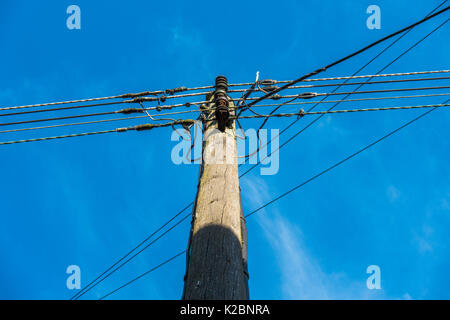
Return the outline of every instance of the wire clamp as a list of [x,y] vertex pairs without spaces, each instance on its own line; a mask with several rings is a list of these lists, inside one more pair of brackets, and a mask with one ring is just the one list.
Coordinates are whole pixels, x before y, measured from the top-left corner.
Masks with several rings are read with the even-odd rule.
[[305,92],[300,94],[299,93],[298,98],[303,99],[310,99],[314,97],[317,97],[317,93],[311,92]]
[[128,114],[137,113],[142,113],[143,111],[142,109],[138,108],[127,108],[120,110],[116,111],[116,113]]
[[174,95],[176,93],[182,92],[187,90],[187,88],[183,86],[181,87],[170,89],[166,89],[165,92],[167,95]]
[[269,92],[271,92],[276,90],[280,87],[276,86],[265,86],[263,87],[264,91]]
[[166,101],[167,97],[163,95],[162,94],[159,98],[158,96],[158,103],[164,103]]
[[159,101],[160,98],[156,97],[138,97],[140,98],[136,98],[130,101],[133,103],[139,103],[146,102]]
[[278,100],[282,98],[281,97],[279,94],[275,94],[271,96],[270,95],[270,99],[274,100]]
[[302,118],[305,114],[305,112],[303,108],[299,110],[298,117],[297,119]]
[[277,82],[276,80],[268,79],[263,79],[265,80],[261,80],[260,79],[259,84],[263,86],[268,86],[276,84]]

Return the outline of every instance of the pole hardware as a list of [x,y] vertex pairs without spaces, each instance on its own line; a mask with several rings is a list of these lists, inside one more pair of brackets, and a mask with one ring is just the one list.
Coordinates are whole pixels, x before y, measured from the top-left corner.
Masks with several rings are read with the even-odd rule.
[[228,87],[227,78],[223,76],[218,76],[215,81],[214,103],[216,108],[215,110],[215,114],[217,121],[218,125],[218,129],[224,133],[226,127],[229,126],[229,119],[230,115],[229,106],[229,102],[227,96]]

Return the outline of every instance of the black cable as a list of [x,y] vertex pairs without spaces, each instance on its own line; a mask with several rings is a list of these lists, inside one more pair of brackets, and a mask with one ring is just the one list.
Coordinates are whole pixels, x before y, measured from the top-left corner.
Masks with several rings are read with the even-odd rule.
[[[351,77],[355,76],[385,52],[405,36],[414,28],[411,28],[404,33],[381,51],[364,65],[355,72]],[[301,119],[298,118],[292,122],[287,126],[279,133],[277,137],[278,137],[286,131],[297,122]],[[441,7],[441,6],[447,2],[447,0],[445,0],[441,3],[429,13],[425,16],[428,17]],[[333,93],[335,92],[350,80],[352,78],[348,78],[336,87],[332,92]],[[241,177],[245,176],[249,172],[255,168],[260,164],[259,160],[258,163],[254,165],[248,170],[239,176]],[[328,96],[323,96],[325,97],[307,111],[313,110],[317,105],[327,99]],[[274,110],[270,113],[274,113],[276,110],[278,108],[289,103],[289,100],[280,105]],[[306,128],[297,133],[294,137],[296,136],[308,128],[313,123],[310,123]],[[273,138],[264,146],[268,146],[272,142],[274,138]],[[260,147],[259,145],[255,153],[259,152]],[[262,128],[265,122],[258,128],[260,129]],[[358,91],[359,87],[352,91]],[[334,108],[338,104],[329,109],[330,110]],[[368,81],[374,77],[370,77],[367,81]],[[343,100],[347,99],[345,96]],[[238,166],[244,165],[243,163]],[[272,151],[269,153],[272,154]],[[295,99],[291,100],[294,101]],[[276,149],[279,150],[280,148]]]
[[82,293],[77,296],[74,300],[77,300],[102,282],[109,277],[126,264],[148,248],[172,230],[179,225],[184,221],[190,216],[191,216],[191,212],[189,214],[184,216],[184,217],[171,227],[154,240],[148,244],[124,262],[117,267],[113,269],[110,273],[106,274],[105,277],[104,277],[94,284],[89,288],[88,288]]
[[189,119],[179,119],[181,120],[176,120],[168,123],[142,124],[129,127],[125,127],[102,131],[90,132],[81,133],[64,135],[60,136],[46,137],[12,141],[0,142],[0,145],[7,145],[12,144],[32,142],[49,140],[67,138],[86,136],[94,135],[99,134],[111,133],[115,132],[120,133],[130,131],[137,131],[152,130],[152,129],[185,124],[191,124],[195,123],[195,120]]
[[[0,113],[0,117],[22,115],[38,113],[68,110],[91,107],[103,106],[119,104],[128,103],[135,103],[131,100],[127,101],[119,101],[102,103],[83,105],[70,106],[66,107],[62,107],[47,109],[41,109],[37,110],[25,111],[6,113]],[[386,83],[403,82],[418,81],[439,80],[450,79],[450,77],[434,77],[430,78],[407,79],[393,80],[389,80],[369,82],[364,82],[367,84],[375,84]],[[88,114],[79,116],[73,116],[73,118],[80,117],[84,117],[102,115],[109,115],[113,114],[120,113],[121,110],[117,111],[113,111],[109,112]],[[309,87],[319,87],[336,86],[336,84],[325,84],[321,85],[306,86]],[[142,112],[153,109],[157,109],[154,107],[152,108],[143,108],[143,110],[137,110],[133,112]],[[43,121],[50,121],[54,119],[52,118],[50,119],[32,120],[36,122]],[[356,85],[361,83],[346,83],[346,85]],[[244,100],[249,96],[238,99],[246,101]],[[55,118],[55,120],[65,119],[67,118]],[[163,107],[167,108],[171,107],[170,105]],[[11,123],[14,124],[22,124],[20,123]],[[251,90],[246,92],[251,93]]]
[[0,131],[0,134],[6,133],[17,132],[43,129],[56,128],[70,126],[93,124],[109,122],[117,121],[132,120],[146,118],[148,118],[147,114],[142,116],[126,117],[119,118],[105,119],[100,120],[83,122],[73,123],[68,123],[64,124],[54,125],[35,127],[22,128],[6,130]]
[[[101,298],[102,299],[103,299],[124,287],[128,285],[142,277],[150,272],[154,271],[155,269],[156,268],[153,269],[134,279],[126,284],[113,291]],[[177,257],[185,253],[187,251],[183,251],[172,258],[168,260],[167,260],[157,267],[156,267],[157,268],[171,261]],[[247,217],[253,214],[262,209],[262,207],[261,207],[247,215],[246,217]],[[402,128],[410,124],[414,121],[418,120],[420,117],[418,117],[418,118],[398,129],[396,130],[398,131]],[[424,113],[421,117],[422,117],[431,112],[435,110],[436,109],[432,109]],[[273,200],[269,203],[264,206],[264,207],[275,201],[279,200],[278,199],[274,199],[276,200]],[[401,37],[395,41],[390,45],[392,45],[400,39]],[[369,62],[366,66],[371,62],[378,57],[377,55],[374,59]],[[444,1],[443,3],[438,6],[438,9],[444,3],[447,1]],[[389,45],[388,47],[383,50],[380,54],[390,47]],[[380,140],[380,141],[388,137],[388,135],[384,137]],[[392,132],[391,134],[395,133],[396,132]],[[369,146],[365,149],[370,148]],[[294,121],[291,125],[295,123]],[[407,31],[411,30],[411,28]],[[289,193],[293,191],[293,190],[289,192]],[[330,168],[328,171],[331,170]],[[299,187],[295,188],[298,189]],[[360,151],[361,152],[364,150]]]
[[[405,79],[383,80],[379,81],[361,82],[341,83],[341,86],[349,86],[363,84],[367,85],[372,84],[396,83],[411,82],[419,81],[440,80],[445,80],[450,79],[450,77],[429,77],[427,78],[417,78]],[[327,84],[311,85],[293,86],[287,89],[303,89],[307,88],[326,87],[331,87],[336,86],[339,84],[331,83],[325,83]]]
[[[4,113],[0,114],[0,116],[4,116],[17,115],[56,111],[83,108],[102,106],[118,104],[130,104],[146,102],[152,102],[161,101],[156,98],[141,97],[130,100],[108,102],[102,103],[90,104],[86,104],[73,106],[53,108],[35,110],[29,111],[25,111],[10,113]],[[157,110],[159,111],[167,109],[171,109],[181,107],[187,107],[190,105],[196,105],[206,103],[206,101],[198,101],[194,102],[181,103],[168,105],[159,105],[154,107],[146,108],[146,110]],[[27,105],[23,106],[8,107],[0,108],[0,111],[13,110],[35,107],[40,105]],[[46,104],[48,105],[59,104],[57,103]]]
[[138,280],[143,277],[152,272],[153,272],[166,264],[174,260],[183,254],[186,253],[186,250],[183,251],[168,259],[163,262],[155,267],[142,274],[130,281],[116,289],[110,292],[98,300],[102,300],[113,294],[123,288]]
[[[262,115],[242,116],[241,119],[269,118],[272,117],[292,117],[296,116],[296,117],[300,116],[301,117],[309,115],[326,114],[352,113],[363,112],[387,111],[400,110],[406,110],[426,108],[430,108],[439,107],[446,108],[450,106],[450,104],[434,104],[430,105],[424,105],[402,106],[398,106],[367,108],[346,109],[340,110],[316,111],[309,112],[305,112],[301,108],[300,112],[290,113],[280,113],[269,115]],[[233,119],[233,117],[230,118]]]
[[[394,130],[368,145],[347,157],[324,170],[291,189],[279,196],[275,198],[246,215],[245,218],[249,217],[273,203],[277,201],[303,186],[342,164],[375,145],[387,138],[398,132],[404,128],[410,125],[416,121],[424,117],[438,108],[438,106],[425,112]],[[105,298],[141,278],[151,272],[152,272],[165,264],[186,253],[186,249],[173,257],[165,261],[156,267],[148,271],[123,285],[104,296],[100,300]],[[450,99],[449,99],[442,103],[446,104]]]
[[16,125],[32,123],[41,122],[72,119],[76,118],[80,118],[98,116],[107,115],[118,114],[114,111],[110,112],[106,112],[94,113],[77,115],[65,116],[61,117],[57,117],[41,119],[37,119],[21,121],[2,123],[0,123],[0,126]]
[[[329,171],[335,168],[375,145],[406,127],[437,109],[439,107],[435,107],[425,112],[394,130],[390,132],[382,137],[359,150],[340,161],[336,163],[324,170],[284,193],[263,205],[246,215],[245,218],[247,218],[271,204],[286,196],[296,190],[319,177]],[[442,104],[446,104],[450,99],[448,99]]]
[[19,115],[36,113],[45,112],[57,111],[84,108],[102,106],[113,105],[117,104],[130,103],[130,101],[116,101],[114,102],[109,102],[93,104],[83,105],[70,106],[66,107],[62,107],[47,109],[41,109],[29,111],[14,112],[8,113],[2,113],[1,112],[0,117],[7,116]]
[[[176,121],[175,119],[167,118],[159,118],[167,115],[176,115],[189,113],[200,112],[199,110],[193,110],[181,111],[165,113],[159,113],[151,115],[146,111],[153,108],[142,108],[144,109],[135,108],[127,108],[119,110],[106,112],[85,114],[51,118],[37,119],[21,121],[2,123],[0,123],[0,126],[4,126],[22,124],[41,122],[53,121],[58,120],[64,120],[76,118],[92,117],[97,116],[107,115],[124,114],[143,113],[145,112],[150,119],[154,121]],[[122,119],[110,119],[106,120],[101,120],[89,122],[85,122],[85,124],[90,123],[94,123],[110,121],[116,121]],[[130,117],[130,119],[136,119],[142,117]],[[77,125],[75,124],[64,124],[67,125]],[[152,118],[155,117],[156,119]]]
[[[31,127],[14,129],[4,130],[0,131],[0,134],[16,132],[28,131],[33,130],[38,130],[71,126],[85,125],[102,123],[120,121],[141,119],[149,117],[146,114],[141,116],[125,117],[120,118],[104,119],[92,121],[72,123],[68,123],[55,125],[42,126],[38,127]],[[408,98],[438,96],[446,95],[450,95],[450,93],[445,93],[441,94],[436,94],[419,95],[405,96],[393,96],[374,98],[366,98],[346,100],[336,100],[322,102],[325,100],[319,101],[303,102],[291,104],[287,103],[284,105],[298,105],[326,103],[349,102],[359,101],[376,100],[399,99]],[[253,107],[271,106],[275,106],[277,104],[270,104],[268,105],[257,105]],[[161,116],[160,114],[156,114],[152,116]],[[248,155],[244,157],[248,157],[252,155]],[[241,126],[242,132],[243,130]]]
[[[429,33],[424,37],[411,46],[377,72],[377,74],[381,73],[391,65],[397,61],[407,53],[430,36],[432,34],[448,22],[448,19],[435,28]],[[303,128],[291,137],[277,148],[275,152],[279,150],[299,135],[310,127],[316,122],[321,119],[324,115],[320,115],[310,122]],[[355,71],[354,76],[371,63],[394,44],[404,36],[412,29],[410,29],[404,34],[400,37],[396,39],[393,43],[384,49],[356,72]],[[278,137],[279,136],[289,129],[289,128],[302,118],[298,118],[291,123],[279,133]],[[251,167],[246,171],[240,175],[240,178],[244,176],[255,168],[259,165],[261,161]],[[335,108],[341,102],[337,102],[337,103],[327,110],[329,111]],[[361,84],[352,91],[355,92],[365,84]],[[314,109],[318,104],[315,104],[312,108],[308,109],[308,112]],[[341,100],[345,100],[351,94],[349,94]],[[333,93],[340,88],[340,86],[333,90]],[[326,96],[320,101],[324,101],[328,96]],[[267,147],[273,139],[266,145]],[[268,156],[274,152],[272,150]],[[370,81],[371,77],[366,80]]]
[[[429,110],[392,131],[375,141],[354,153],[317,174],[291,189],[256,209],[251,212],[244,217],[247,218],[275,202],[319,177],[329,171],[335,168],[375,145],[406,127],[410,125],[416,121],[424,117],[439,107],[434,108]],[[186,253],[186,249],[173,257],[165,261],[156,267],[144,273],[123,285],[104,296],[99,300],[101,300],[107,297],[132,283],[155,270],[185,253]],[[446,104],[450,99],[449,99],[441,104]]]
[[[435,107],[427,111],[410,121],[404,124],[398,128],[392,131],[361,149],[347,157],[324,170],[291,189],[256,209],[251,212],[244,217],[247,218],[275,202],[319,177],[329,171],[335,168],[375,145],[394,134],[418,120],[422,118],[438,108],[439,107]],[[163,262],[157,266],[135,278],[104,296],[100,300],[104,299],[112,294],[134,282],[146,275],[154,271],[160,267],[164,265],[178,257],[187,252],[188,251],[184,250],[171,258]],[[449,99],[441,104],[446,104],[450,99]],[[189,215],[185,217],[186,219]]]
[[194,203],[192,202],[184,208],[171,218],[142,241],[134,248],[128,252],[128,253],[118,260],[101,274],[92,281],[73,296],[71,299],[72,300],[74,299],[83,292],[100,278],[106,273],[122,261],[132,253],[135,251],[159,232],[185,211]]
[[[121,109],[117,111],[112,111],[96,113],[74,115],[68,116],[38,119],[19,121],[0,123],[0,126],[5,126],[25,124],[32,123],[43,122],[81,118],[98,116],[118,114],[119,113],[123,113]],[[434,87],[407,88],[393,89],[387,89],[366,91],[340,92],[322,93],[318,93],[317,96],[347,95],[356,94],[378,93],[391,92],[411,91],[428,90],[443,89],[450,88],[450,86],[438,86]],[[133,109],[133,113],[139,113],[146,112],[145,108],[141,109],[136,110]],[[157,119],[160,120],[167,120],[176,121],[171,119]],[[35,111],[29,111],[32,112],[37,112],[45,110],[39,110]],[[293,97],[295,101],[299,95]],[[175,114],[185,113],[183,112],[176,112]],[[293,98],[288,96],[286,97],[280,97],[283,98]],[[251,112],[258,115],[261,115],[253,111]],[[277,111],[282,104],[275,109]],[[160,115],[156,114],[153,116],[157,117]],[[292,101],[290,99],[287,103]],[[272,112],[269,114],[273,114],[273,110]],[[13,115],[11,114],[5,114],[8,115]]]
[[79,133],[75,134],[71,134],[59,136],[46,137],[30,139],[18,140],[12,141],[0,142],[0,145],[7,145],[21,143],[33,142],[51,140],[77,137],[86,136],[109,133],[118,132],[117,129],[112,129],[114,130],[110,130],[91,132]]
[[[270,97],[279,92],[295,84],[313,76],[323,72],[328,69],[333,67],[351,58],[356,56],[373,47],[395,36],[413,28],[447,11],[450,7],[449,5],[447,7],[421,20],[414,23],[409,26],[399,30],[372,43],[330,64],[322,68],[316,70],[286,84],[264,95],[244,106],[248,106],[250,107],[259,102]],[[272,111],[275,112],[276,110]]]
[[[361,91],[355,91],[367,83],[362,83],[358,88],[353,91],[349,92],[343,92],[315,93],[311,93],[314,97],[327,96],[342,95],[365,94],[378,93],[393,92],[410,91],[433,90],[442,89],[446,89],[450,88],[450,86],[446,86],[424,87],[408,88],[386,89],[373,90]],[[301,93],[297,95],[292,95],[280,96],[280,99],[285,99],[292,98],[297,99],[305,93]],[[281,105],[285,105],[285,103],[281,103],[277,108],[278,110]]]

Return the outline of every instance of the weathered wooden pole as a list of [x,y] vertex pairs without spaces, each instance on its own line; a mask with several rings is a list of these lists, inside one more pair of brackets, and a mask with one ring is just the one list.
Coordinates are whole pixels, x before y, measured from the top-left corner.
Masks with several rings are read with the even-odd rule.
[[234,114],[234,104],[227,95],[228,86],[226,77],[220,76],[216,78],[215,92],[207,97],[208,105],[203,123],[204,135],[203,141],[202,162],[197,195],[194,207],[191,233],[189,243],[186,275],[183,299],[190,300],[244,300],[249,299],[247,264],[247,233],[242,212],[239,183],[236,138],[236,131],[234,120],[230,119]]

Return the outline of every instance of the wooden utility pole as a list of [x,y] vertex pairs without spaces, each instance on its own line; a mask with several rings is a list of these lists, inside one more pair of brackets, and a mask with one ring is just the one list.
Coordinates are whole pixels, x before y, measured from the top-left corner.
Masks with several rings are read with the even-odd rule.
[[[228,119],[234,114],[234,104],[227,95],[228,86],[226,77],[220,76],[216,78],[215,91],[206,98],[209,102],[208,109],[204,112],[206,116],[203,122],[203,143],[202,160],[197,195],[194,207],[191,234],[189,240],[187,266],[183,296],[184,300],[244,300],[249,299],[247,264],[247,233],[242,208],[239,183],[236,138],[236,131],[234,120]],[[213,121],[208,119],[218,119]]]

